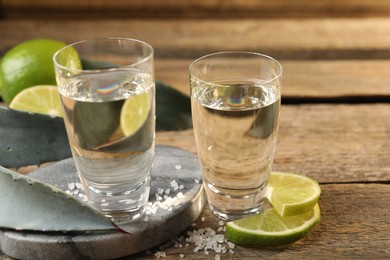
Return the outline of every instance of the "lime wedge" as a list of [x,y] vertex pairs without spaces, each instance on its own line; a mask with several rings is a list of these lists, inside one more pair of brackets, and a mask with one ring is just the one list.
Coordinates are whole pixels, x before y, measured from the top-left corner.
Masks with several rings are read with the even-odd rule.
[[270,209],[262,213],[245,218],[226,223],[226,234],[229,240],[237,245],[266,247],[287,245],[304,237],[320,222],[320,209],[318,203],[313,208],[303,214],[289,217],[282,217],[277,213],[275,209]]
[[266,190],[266,196],[278,213],[284,217],[303,214],[315,206],[318,201],[321,193],[321,190],[319,184],[311,178],[291,173],[287,173],[273,172],[269,179]]
[[48,115],[54,117],[63,117],[63,111],[61,105],[60,97],[56,86],[48,85],[38,85],[23,90],[16,95],[12,101],[9,106],[12,109],[19,110],[36,113]]
[[142,126],[146,120],[148,116],[150,108],[150,98],[148,92],[143,92],[143,93],[129,97],[125,102],[121,110],[120,121],[121,130],[125,136],[130,136],[137,132]]

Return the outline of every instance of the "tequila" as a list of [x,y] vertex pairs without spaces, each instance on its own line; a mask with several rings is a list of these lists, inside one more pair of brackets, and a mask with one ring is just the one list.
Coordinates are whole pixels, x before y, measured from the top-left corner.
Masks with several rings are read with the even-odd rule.
[[[82,73],[59,80],[59,90],[64,111],[64,118],[75,163],[86,194],[91,204],[102,212],[116,220],[120,219],[122,215],[132,218],[137,218],[142,214],[144,206],[149,198],[150,176],[154,153],[154,131],[155,127],[154,110],[154,82],[153,78],[136,69],[124,68],[113,71],[106,71]],[[124,131],[126,122],[134,121],[131,131]],[[122,118],[130,114],[132,118]],[[123,111],[127,109],[132,109],[135,111]]]
[[191,82],[192,110],[194,129],[199,160],[201,165],[202,173],[210,206],[216,215],[222,218],[228,218],[258,211],[264,198],[264,189],[270,174],[276,145],[280,104],[280,94],[278,88],[270,84],[264,84],[260,81],[229,80],[224,82],[198,84],[200,82]]

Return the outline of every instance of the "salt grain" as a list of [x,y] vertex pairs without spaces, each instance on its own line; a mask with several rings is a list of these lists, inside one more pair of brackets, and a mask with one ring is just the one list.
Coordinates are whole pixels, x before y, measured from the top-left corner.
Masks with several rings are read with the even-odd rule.
[[154,254],[158,260],[160,257],[164,257],[162,258],[166,257],[166,253],[161,251],[158,251]]
[[234,249],[235,248],[235,244],[231,242],[227,242],[227,246],[228,244],[229,248]]
[[177,190],[179,187],[178,183],[174,180],[170,182],[171,187],[175,190]]
[[175,169],[177,170],[181,170],[182,169],[182,165],[175,165]]

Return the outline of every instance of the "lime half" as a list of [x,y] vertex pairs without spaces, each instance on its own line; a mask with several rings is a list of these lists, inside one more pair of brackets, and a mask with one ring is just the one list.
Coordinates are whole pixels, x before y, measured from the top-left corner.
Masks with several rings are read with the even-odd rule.
[[23,90],[16,95],[12,101],[9,106],[12,109],[19,110],[36,113],[48,115],[54,117],[63,117],[63,111],[61,105],[60,97],[56,86],[48,85],[38,85]]
[[2,89],[2,97],[6,104],[9,104],[16,95],[24,89],[38,85],[55,85],[56,83],[54,67],[52,58],[54,53],[66,45],[64,42],[51,39],[33,39],[21,43],[15,46],[6,53],[0,62],[0,74]]
[[282,217],[277,213],[275,209],[270,209],[262,213],[238,220],[226,223],[226,234],[229,240],[234,243],[239,245],[248,246],[268,247],[273,246],[280,246],[289,244],[302,238],[308,234],[320,221],[320,209],[318,203],[313,208],[304,214],[288,217]]
[[120,118],[120,124],[122,131],[125,136],[130,136],[137,132],[142,126],[146,120],[148,116],[150,108],[150,102],[149,92],[144,92],[138,95],[130,96],[125,102],[122,108]]
[[283,217],[302,214],[314,207],[318,201],[321,193],[321,190],[319,184],[311,178],[300,175],[289,173],[273,172],[270,177],[267,185],[266,196],[278,213]]

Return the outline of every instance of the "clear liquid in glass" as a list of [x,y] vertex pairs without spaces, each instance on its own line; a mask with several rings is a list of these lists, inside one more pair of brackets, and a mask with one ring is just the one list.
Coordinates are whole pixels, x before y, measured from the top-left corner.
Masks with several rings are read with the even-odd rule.
[[233,219],[257,212],[261,209],[264,197],[264,190],[271,171],[276,145],[280,104],[280,94],[278,89],[272,85],[266,85],[258,81],[241,81],[234,81],[200,84],[192,84],[192,112],[197,149],[209,204],[215,215],[223,219]]
[[[113,219],[117,223],[125,222],[141,217],[149,197],[150,174],[153,162],[154,150],[154,130],[155,126],[154,105],[154,80],[147,75],[135,69],[123,69],[114,71],[78,74],[65,79],[61,79],[59,90],[64,111],[64,119],[73,156],[80,178],[89,201],[94,207]],[[126,136],[121,128],[120,118],[123,106],[126,100],[138,95],[145,95],[146,92],[149,99],[149,109],[145,120],[138,130],[132,134]]]

